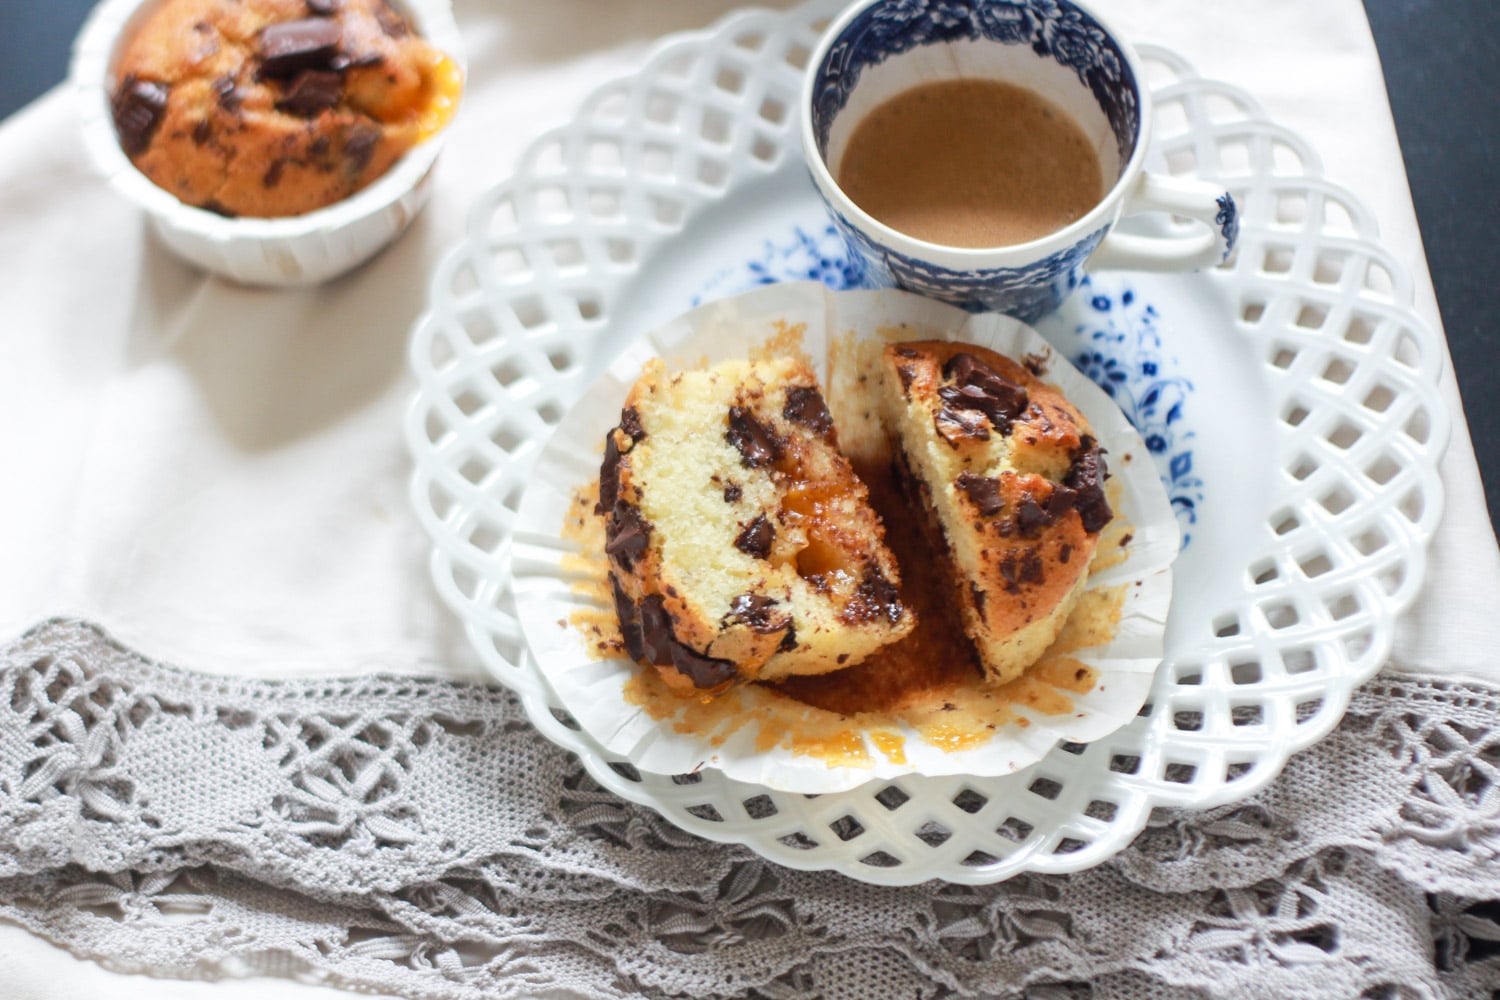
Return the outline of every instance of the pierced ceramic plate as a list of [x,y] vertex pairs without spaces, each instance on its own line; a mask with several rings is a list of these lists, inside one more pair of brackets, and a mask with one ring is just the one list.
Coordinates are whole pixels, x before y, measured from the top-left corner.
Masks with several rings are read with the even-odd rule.
[[1098,275],[1038,329],[1120,403],[1152,451],[1188,542],[1177,563],[1165,658],[1140,717],[1091,745],[1063,743],[1030,768],[999,778],[909,776],[815,797],[769,790],[710,769],[678,776],[643,773],[591,741],[566,714],[526,653],[509,576],[512,526],[539,450],[572,402],[636,336],[700,302],[775,280],[812,277],[842,288],[850,273],[801,163],[794,122],[802,65],[839,0],[820,0],[795,11],[737,13],[710,31],[669,39],[636,75],[600,88],[569,125],[540,137],[515,172],[472,205],[468,236],[434,274],[431,308],[414,329],[409,360],[420,385],[407,419],[416,513],[433,541],[432,577],[496,679],[514,689],[540,731],[577,754],[601,784],[710,839],[740,842],[789,867],[835,869],[871,883],[992,882],[1024,871],[1069,872],[1094,865],[1128,845],[1154,806],[1204,807],[1244,797],[1267,784],[1293,753],[1326,734],[1340,719],[1353,688],[1376,671],[1390,649],[1394,619],[1419,589],[1442,498],[1436,469],[1449,427],[1436,387],[1441,343],[1411,310],[1411,279],[1377,240],[1375,221],[1351,194],[1323,179],[1315,153],[1236,88],[1200,78],[1169,51],[1142,47],[1157,105],[1154,168],[1214,178],[1231,190],[1244,211],[1238,254],[1222,269],[1194,276]]

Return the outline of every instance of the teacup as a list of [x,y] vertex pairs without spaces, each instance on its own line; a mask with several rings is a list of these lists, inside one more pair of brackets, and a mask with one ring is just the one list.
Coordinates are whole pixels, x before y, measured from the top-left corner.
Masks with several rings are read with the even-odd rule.
[[[811,57],[802,94],[801,122],[804,153],[810,173],[868,286],[903,288],[978,311],[1000,311],[1029,322],[1058,307],[1089,267],[1186,272],[1216,265],[1232,252],[1238,229],[1237,209],[1229,192],[1203,181],[1145,171],[1151,124],[1150,94],[1137,57],[1127,42],[1078,0],[859,0],[834,20]],[[1037,94],[1072,118],[1094,149],[1102,175],[1103,197],[1074,221],[1041,236],[1010,245],[970,247],[943,244],[913,237],[879,220],[853,201],[835,180],[855,129],[886,101],[926,84],[957,79],[999,81]],[[1158,211],[1201,223],[1185,234],[1152,235],[1114,231],[1122,217]]]

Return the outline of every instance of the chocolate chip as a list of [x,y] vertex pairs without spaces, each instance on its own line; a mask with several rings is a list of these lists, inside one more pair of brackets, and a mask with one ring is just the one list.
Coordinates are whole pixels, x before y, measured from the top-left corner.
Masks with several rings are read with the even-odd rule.
[[757,558],[764,559],[769,556],[775,537],[775,528],[764,514],[760,514],[745,527],[735,539],[734,546],[741,551]]
[[262,177],[262,185],[267,188],[274,188],[279,184],[287,161],[283,159],[275,159],[268,167]]
[[742,498],[742,488],[739,483],[731,482],[723,488],[723,498],[726,503],[736,503]]
[[1096,534],[1114,517],[1102,484],[1109,475],[1102,451],[1091,436],[1083,435],[1078,450],[1072,455],[1072,463],[1063,484],[1077,492],[1076,508],[1082,520],[1085,531]]
[[826,435],[833,426],[832,418],[820,393],[816,387],[795,386],[788,390],[782,414],[785,419],[803,425],[819,435]]
[[1066,565],[1070,560],[1073,549],[1073,546],[1069,544],[1063,544],[1059,551],[1059,563]]
[[697,689],[706,689],[715,688],[735,677],[737,672],[733,662],[712,658],[700,653],[681,643],[674,640],[671,649],[671,662],[678,672],[690,678]]
[[125,76],[112,101],[113,120],[123,149],[129,156],[136,156],[145,151],[164,117],[168,101],[169,89],[166,84],[140,79],[132,74]]
[[976,611],[980,616],[984,615],[987,598],[987,593],[971,580],[970,585],[970,591],[973,604]]
[[375,148],[380,138],[380,132],[373,127],[360,124],[349,129],[345,139],[342,151],[349,172],[356,175],[362,173],[373,159]]
[[778,646],[778,651],[783,652],[788,652],[795,649],[797,645],[795,626],[794,622],[789,622],[786,632]]
[[951,408],[976,410],[985,414],[1002,434],[1009,433],[1011,422],[1028,407],[1028,396],[1024,387],[1007,379],[973,355],[966,352],[961,352],[950,357],[944,367],[944,375],[954,383],[939,389],[939,395]]
[[212,126],[210,120],[205,118],[198,121],[195,125],[192,134],[192,139],[195,145],[202,146],[208,143],[212,136]]
[[898,365],[896,371],[901,384],[903,394],[906,398],[910,399],[910,388],[916,374],[915,368],[910,365]]
[[375,8],[374,13],[383,33],[392,39],[398,39],[406,36],[410,30],[405,20],[401,15],[384,3],[379,3]]
[[868,564],[860,583],[840,617],[848,623],[857,624],[868,622],[883,616],[892,624],[898,623],[904,612],[898,590],[885,576],[877,565]]
[[728,415],[728,428],[725,438],[738,449],[742,456],[742,464],[751,468],[757,468],[778,459],[782,452],[781,444],[772,431],[759,421],[748,409],[737,405],[730,407]]
[[998,479],[980,476],[965,472],[956,477],[955,486],[967,495],[970,501],[974,503],[981,516],[990,517],[999,513],[1005,506],[1000,494],[1000,483]]
[[666,611],[663,597],[658,594],[650,594],[640,604],[638,610],[641,633],[642,655],[636,659],[658,666],[669,665],[672,661],[672,647],[675,643],[670,615]]
[[622,410],[619,426],[634,442],[638,442],[647,436],[640,419],[638,411],[632,407],[627,407]]
[[791,624],[790,616],[785,613],[773,610],[780,604],[777,600],[764,595],[742,594],[732,599],[729,613],[726,619],[727,623],[737,623],[745,625],[760,634],[772,634],[789,628]]
[[645,661],[645,655],[640,618],[634,604],[620,586],[617,580],[612,576],[611,583],[613,600],[623,642],[630,658],[635,661]]
[[630,569],[639,555],[648,547],[651,525],[634,505],[617,501],[606,525],[606,555],[617,559],[626,569]]
[[342,29],[337,21],[313,17],[269,25],[260,32],[258,43],[258,53],[261,59],[259,74],[262,78],[291,78],[308,69],[330,70],[342,38]]
[[595,514],[604,515],[614,510],[618,499],[620,458],[622,453],[618,446],[616,430],[612,429],[606,436],[604,455],[601,465],[599,484],[599,501],[595,507]]
[[298,74],[275,105],[278,110],[305,117],[312,117],[323,111],[336,106],[342,98],[343,88],[342,79],[337,73],[324,70],[307,70]]
[[230,113],[238,112],[243,99],[243,93],[238,89],[235,78],[228,76],[216,78],[212,85],[214,89],[219,106]]
[[945,405],[934,417],[935,430],[955,449],[963,440],[989,440],[989,429],[983,414],[976,411],[962,409],[954,410]]
[[326,17],[333,16],[337,11],[339,7],[339,0],[305,0],[310,13],[316,16]]

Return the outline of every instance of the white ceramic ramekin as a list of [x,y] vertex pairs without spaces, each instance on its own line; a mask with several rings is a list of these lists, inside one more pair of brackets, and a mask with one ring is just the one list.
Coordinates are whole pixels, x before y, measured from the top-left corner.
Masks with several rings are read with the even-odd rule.
[[[430,192],[434,164],[444,141],[443,131],[414,147],[374,183],[338,203],[303,215],[281,218],[228,218],[184,204],[136,169],[120,146],[111,111],[116,62],[125,44],[159,0],[104,0],[92,13],[74,44],[69,80],[78,104],[85,142],[95,162],[116,189],[143,208],[162,242],[178,256],[212,273],[251,285],[298,286],[318,284],[348,271],[375,255],[403,232],[424,205]],[[448,0],[406,0],[401,5],[419,34],[463,67],[460,36]]]

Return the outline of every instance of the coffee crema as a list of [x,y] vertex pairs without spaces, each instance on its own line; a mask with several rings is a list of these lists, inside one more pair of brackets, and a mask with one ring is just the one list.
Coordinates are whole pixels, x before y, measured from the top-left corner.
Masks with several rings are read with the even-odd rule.
[[992,79],[954,79],[923,84],[881,103],[853,130],[838,170],[837,183],[855,204],[884,224],[911,237],[945,246],[980,248],[1015,245],[1047,236],[1078,220],[1100,202],[1105,192],[1098,155],[1081,127],[1066,112],[1034,91]]

